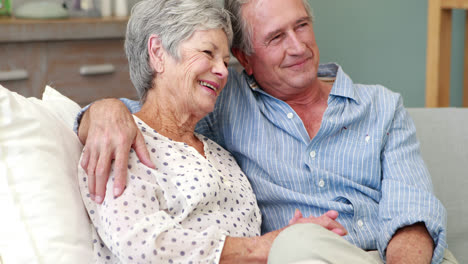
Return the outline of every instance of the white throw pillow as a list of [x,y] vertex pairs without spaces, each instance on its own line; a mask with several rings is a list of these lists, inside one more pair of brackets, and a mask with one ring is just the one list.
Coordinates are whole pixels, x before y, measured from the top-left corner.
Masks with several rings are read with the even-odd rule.
[[77,183],[77,166],[81,153],[82,146],[72,129],[73,121],[80,108],[77,104],[51,88],[47,86],[43,100],[27,98],[10,91],[0,85],[0,207],[2,211],[0,219],[0,255],[5,264],[14,263],[90,263],[92,259],[92,227],[82,202]]

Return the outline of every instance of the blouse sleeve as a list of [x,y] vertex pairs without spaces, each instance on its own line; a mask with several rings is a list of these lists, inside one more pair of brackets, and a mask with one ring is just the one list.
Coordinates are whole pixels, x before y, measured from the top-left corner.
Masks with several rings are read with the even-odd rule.
[[[172,194],[164,191],[160,184],[162,177],[156,177],[157,171],[147,168],[143,164],[139,163],[135,153],[131,150],[128,173],[129,177],[125,192],[119,198],[114,198],[112,193],[113,169],[111,173],[112,180],[108,181],[106,197],[102,204],[98,205],[84,195],[86,207],[93,223],[99,235],[104,243],[121,262],[139,262],[143,263],[151,261],[158,263],[218,263],[224,243],[227,232],[213,225],[209,225],[205,228],[184,228],[181,224],[189,212],[174,213],[172,208],[164,208],[162,198]],[[83,177],[81,189],[82,193],[87,191],[87,185]],[[84,175],[84,171],[80,167],[80,174]]]

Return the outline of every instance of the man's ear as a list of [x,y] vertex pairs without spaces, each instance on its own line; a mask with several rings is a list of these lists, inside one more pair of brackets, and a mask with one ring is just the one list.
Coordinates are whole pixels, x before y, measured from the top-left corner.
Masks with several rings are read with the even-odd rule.
[[248,75],[252,75],[253,73],[252,67],[251,67],[249,59],[249,55],[248,57],[242,50],[236,48],[232,48],[231,50],[233,54],[237,59],[242,66],[243,66],[245,70]]
[[148,40],[148,49],[150,65],[156,73],[162,73],[164,70],[164,49],[161,42],[160,38],[156,35],[151,35]]

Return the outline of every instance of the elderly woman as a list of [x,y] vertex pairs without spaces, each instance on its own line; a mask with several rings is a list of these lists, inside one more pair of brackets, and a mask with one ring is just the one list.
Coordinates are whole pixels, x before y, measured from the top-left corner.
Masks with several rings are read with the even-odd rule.
[[[229,14],[216,4],[216,0],[144,0],[135,5],[128,23],[125,46],[130,68],[131,78],[143,103],[142,110],[134,115],[135,122],[143,133],[146,144],[150,147],[153,160],[157,162],[155,170],[141,163],[134,151],[130,151],[128,170],[129,179],[125,193],[116,199],[108,192],[102,204],[95,203],[88,190],[86,172],[79,166],[80,190],[89,215],[96,229],[94,249],[97,262],[164,263],[217,263],[221,260],[250,261],[265,261],[273,240],[280,231],[275,231],[260,237],[261,215],[249,182],[234,160],[233,156],[211,140],[194,132],[195,124],[213,109],[217,98],[227,81],[230,43],[232,38]],[[301,219],[298,213],[294,221]]]

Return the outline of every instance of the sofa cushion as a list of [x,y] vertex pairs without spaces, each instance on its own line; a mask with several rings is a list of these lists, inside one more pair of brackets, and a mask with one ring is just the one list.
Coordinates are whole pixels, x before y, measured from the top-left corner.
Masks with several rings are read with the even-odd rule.
[[430,172],[436,196],[440,199],[446,208],[448,214],[447,229],[447,241],[449,248],[460,263],[468,263],[468,219],[468,195],[466,194],[468,190],[468,175],[467,171],[468,161],[468,108],[410,108],[408,110],[416,125],[418,138],[421,144],[421,149],[422,155]]
[[82,146],[72,129],[73,120],[80,108],[77,104],[50,88],[46,89],[43,100],[32,98],[25,98],[0,86],[0,207],[2,211],[0,230],[0,255],[5,263],[90,263],[92,259],[92,228],[81,200],[77,182],[77,165],[80,157]]

